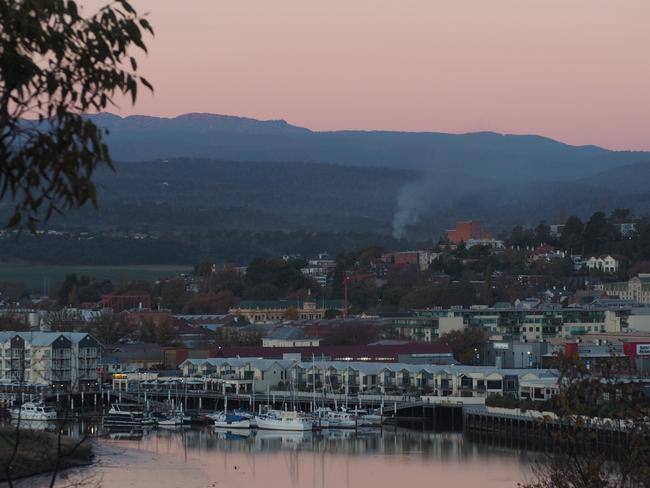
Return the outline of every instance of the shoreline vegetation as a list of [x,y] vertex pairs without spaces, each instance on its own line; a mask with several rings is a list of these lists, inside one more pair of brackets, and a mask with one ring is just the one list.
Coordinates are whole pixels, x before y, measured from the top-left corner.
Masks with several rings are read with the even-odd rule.
[[56,433],[36,431],[21,429],[18,440],[18,447],[14,454],[17,433],[15,428],[0,427],[0,482],[6,482],[9,478],[15,480],[72,468],[93,465],[94,455],[90,439],[80,440],[64,436],[60,436],[60,450],[59,446],[59,437]]

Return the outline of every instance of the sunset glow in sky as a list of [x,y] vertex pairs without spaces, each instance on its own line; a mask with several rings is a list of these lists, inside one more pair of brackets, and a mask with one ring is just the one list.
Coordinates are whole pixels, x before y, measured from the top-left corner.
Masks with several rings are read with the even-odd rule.
[[[611,148],[650,150],[650,0],[640,0],[232,0],[132,0],[134,7],[148,13],[157,35],[148,41],[150,55],[141,59],[142,73],[156,86],[154,96],[142,96],[134,108],[124,99],[119,113],[171,116],[189,112],[206,112],[247,116],[263,119],[281,119],[316,130],[359,129],[460,132],[485,131],[541,134],[574,144],[595,144]],[[108,0],[80,0],[88,14]]]

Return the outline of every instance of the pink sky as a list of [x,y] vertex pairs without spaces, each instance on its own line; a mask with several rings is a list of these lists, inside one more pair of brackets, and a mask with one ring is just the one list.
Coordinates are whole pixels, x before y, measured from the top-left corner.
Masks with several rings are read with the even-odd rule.
[[[142,96],[134,108],[124,100],[120,113],[168,116],[197,111],[285,120],[316,130],[359,129],[460,132],[487,130],[508,133],[536,133],[574,144],[595,144],[611,148],[650,150],[650,0],[398,0],[132,0],[138,10],[148,12],[157,35],[149,41],[150,55],[141,62],[143,72],[156,87],[155,96]],[[106,0],[80,0],[88,13]]]

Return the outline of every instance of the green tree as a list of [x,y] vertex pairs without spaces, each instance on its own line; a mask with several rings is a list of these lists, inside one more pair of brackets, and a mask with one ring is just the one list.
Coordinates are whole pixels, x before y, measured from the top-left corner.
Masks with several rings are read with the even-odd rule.
[[535,240],[535,245],[547,244],[551,242],[550,227],[543,221],[536,226],[534,230]]
[[485,352],[485,346],[487,339],[484,329],[480,327],[470,327],[462,330],[451,331],[441,336],[439,342],[448,344],[451,349],[455,359],[466,365],[476,364],[477,354],[480,359]]
[[250,288],[246,291],[244,295],[246,299],[255,300],[275,300],[279,299],[282,295],[282,291],[278,287],[273,285],[269,283],[261,283]]
[[611,212],[610,217],[611,220],[620,221],[624,221],[632,217],[633,212],[632,209],[628,208],[616,208]]
[[142,34],[154,33],[148,21],[139,16],[127,0],[115,0],[90,17],[83,17],[75,0],[8,0],[0,3],[0,199],[9,196],[14,203],[8,226],[26,226],[33,230],[39,222],[67,209],[80,207],[89,202],[97,206],[96,190],[92,177],[97,167],[103,164],[112,167],[109,151],[103,139],[104,132],[83,114],[104,111],[119,94],[130,95],[132,102],[136,100],[139,84],[152,89],[148,81],[137,74],[137,61],[128,53],[134,46],[146,52]]
[[576,253],[582,252],[583,246],[583,240],[584,224],[577,216],[571,216],[566,221],[561,233],[561,243],[564,249]]
[[590,218],[585,227],[583,235],[585,251],[589,253],[606,252],[611,250],[612,243],[616,238],[616,231],[613,225],[609,223],[604,212],[595,212]]
[[216,293],[212,292],[206,293],[200,293],[191,297],[183,307],[183,312],[191,314],[214,314],[225,313],[237,304],[239,300],[230,290],[224,290]]
[[178,338],[178,331],[174,326],[171,320],[162,320],[155,328],[155,338],[157,343],[162,346],[170,346],[175,344]]

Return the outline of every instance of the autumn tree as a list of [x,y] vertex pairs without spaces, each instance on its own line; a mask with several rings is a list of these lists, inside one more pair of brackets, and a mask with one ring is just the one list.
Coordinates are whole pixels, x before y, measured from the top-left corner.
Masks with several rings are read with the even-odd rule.
[[291,321],[298,320],[299,316],[298,311],[295,306],[291,306],[284,310],[283,315],[283,319],[289,321]]
[[24,320],[17,316],[5,315],[0,317],[0,331],[26,331],[30,330],[29,324]]

